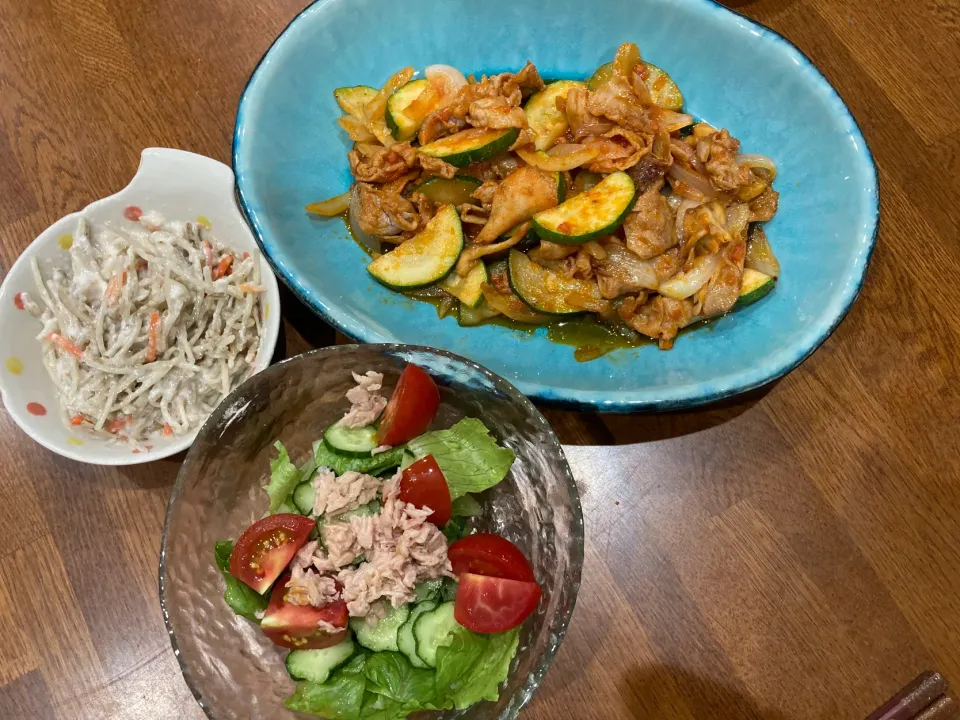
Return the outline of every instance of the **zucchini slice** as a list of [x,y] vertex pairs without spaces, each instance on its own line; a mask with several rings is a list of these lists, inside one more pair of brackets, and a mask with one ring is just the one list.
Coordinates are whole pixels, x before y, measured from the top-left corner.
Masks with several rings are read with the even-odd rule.
[[413,186],[410,192],[418,192],[424,195],[437,206],[448,204],[458,207],[463,204],[474,204],[479,205],[481,202],[472,197],[472,193],[482,184],[480,180],[472,177],[459,175],[452,178],[432,177]]
[[368,271],[382,284],[395,289],[409,289],[427,286],[444,278],[454,266],[462,250],[464,241],[460,220],[455,207],[448,205],[441,208],[421,232],[392,251],[377,258],[367,266]]
[[[644,83],[649,91],[654,104],[667,110],[680,111],[683,104],[683,97],[677,85],[667,73],[653,64],[642,61],[646,69]],[[609,81],[614,76],[614,62],[601,65],[587,83],[588,89],[595,90],[603,84]]]
[[407,83],[394,92],[387,100],[385,115],[386,123],[395,139],[402,142],[412,139],[416,134],[422,122],[422,118],[418,119],[413,117],[405,112],[408,107],[431,83],[425,79],[419,79]]
[[533,218],[533,228],[541,239],[563,244],[578,245],[595,238],[610,234],[621,225],[633,205],[635,194],[634,182],[627,173],[619,171],[609,175],[594,187],[575,196],[555,207],[536,214]]
[[569,295],[577,294],[595,300],[602,299],[597,284],[574,278],[569,278],[560,273],[537,264],[520,251],[511,250],[508,262],[510,284],[516,295],[537,311],[558,315],[571,315],[584,312],[584,308],[568,303]]
[[772,291],[776,283],[776,278],[756,270],[745,268],[743,272],[741,288],[738,299],[734,305],[734,309],[742,308],[754,303],[764,297]]
[[456,167],[464,167],[470,164],[483,161],[509,149],[519,136],[519,130],[515,128],[501,129],[487,129],[475,128],[462,131],[427,144],[420,148],[420,152],[430,157],[438,158]]
[[450,273],[438,283],[441,288],[458,299],[461,303],[471,307],[476,307],[483,298],[481,286],[489,281],[487,270],[484,262],[478,262],[467,275],[462,277],[455,272]]
[[476,307],[471,307],[461,303],[458,315],[458,324],[463,327],[473,327],[481,324],[486,320],[503,314],[493,308],[482,298]]
[[348,427],[337,422],[326,430],[323,437],[325,445],[333,452],[348,457],[358,458],[371,456],[371,451],[379,445],[376,438],[377,428],[372,425],[355,428]]
[[576,87],[585,87],[584,83],[579,81],[561,80],[547,85],[545,89],[531,97],[524,108],[528,124],[535,136],[535,148],[539,151],[544,151],[551,147],[557,139],[566,132],[568,125],[566,115],[557,109],[557,98],[565,98],[570,89]]
[[286,664],[288,672],[292,678],[317,683],[325,683],[333,671],[353,656],[355,649],[353,641],[348,637],[336,645],[322,649],[293,650],[287,655]]
[[378,90],[368,86],[362,86],[345,87],[339,88],[334,91],[334,96],[336,101],[342,110],[355,118],[360,119],[363,115],[363,107],[378,94]]

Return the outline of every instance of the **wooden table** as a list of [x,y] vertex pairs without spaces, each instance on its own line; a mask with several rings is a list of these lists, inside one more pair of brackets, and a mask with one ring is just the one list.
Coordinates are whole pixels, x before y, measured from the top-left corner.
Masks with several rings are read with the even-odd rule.
[[[779,720],[860,718],[922,670],[933,667],[960,682],[960,388],[956,279],[960,276],[960,95],[958,41],[960,10],[955,0],[756,0],[737,8],[786,35],[818,64],[853,109],[878,159],[884,215],[877,250],[860,299],[832,339],[787,378],[735,403],[691,412],[639,418],[547,412],[563,441],[582,493],[588,540],[578,609],[556,663],[524,718]],[[144,146],[180,147],[228,161],[237,98],[256,61],[305,0],[0,0],[0,272],[51,221],[125,185]],[[0,423],[0,718],[196,718],[202,715],[181,677],[161,619],[157,595],[157,560],[164,510],[181,457],[125,469],[94,468],[63,460],[33,443],[2,412]],[[335,339],[332,332],[285,295],[287,356]]]

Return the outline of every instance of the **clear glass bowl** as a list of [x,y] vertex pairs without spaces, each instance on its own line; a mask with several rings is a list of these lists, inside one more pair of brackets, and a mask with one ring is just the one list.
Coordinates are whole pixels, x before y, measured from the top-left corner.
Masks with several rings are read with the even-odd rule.
[[480,418],[500,441],[514,450],[518,457],[507,480],[480,496],[485,511],[474,526],[508,537],[526,553],[545,592],[539,608],[524,625],[518,654],[497,703],[485,702],[462,712],[424,713],[422,717],[486,720],[515,718],[544,677],[565,634],[580,584],[583,555],[583,519],[577,488],[556,436],[538,410],[509,383],[468,360],[443,351],[407,345],[353,345],[321,349],[287,360],[254,376],[230,395],[206,422],[183,463],[168,505],[160,558],[160,600],[171,641],[187,684],[210,718],[277,718],[310,717],[286,710],[282,702],[295,688],[284,667],[285,651],[273,645],[253,624],[233,614],[222,598],[224,587],[212,550],[217,540],[234,539],[267,509],[265,486],[273,443],[281,439],[297,464],[308,457],[312,442],[346,411],[345,393],[353,384],[350,371],[377,370],[385,375],[385,388],[391,391],[407,362],[426,368],[440,386],[441,404],[433,428],[446,428],[465,416]]

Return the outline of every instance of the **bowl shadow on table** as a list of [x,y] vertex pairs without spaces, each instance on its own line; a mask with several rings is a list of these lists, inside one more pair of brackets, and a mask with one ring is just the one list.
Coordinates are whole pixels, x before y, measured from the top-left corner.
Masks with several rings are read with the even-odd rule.
[[[774,709],[762,708],[739,690],[711,679],[698,676],[682,668],[664,665],[646,666],[633,666],[617,682],[620,694],[632,717],[647,720],[675,720],[679,717],[711,718],[711,720],[796,720]],[[688,713],[677,709],[673,700],[679,696]]]
[[708,430],[730,421],[749,411],[771,391],[779,381],[774,381],[764,386],[725,400],[692,409],[643,414],[608,414],[568,412],[541,406],[541,411],[553,427],[562,443],[568,445],[598,445],[602,446],[634,444],[660,441]]

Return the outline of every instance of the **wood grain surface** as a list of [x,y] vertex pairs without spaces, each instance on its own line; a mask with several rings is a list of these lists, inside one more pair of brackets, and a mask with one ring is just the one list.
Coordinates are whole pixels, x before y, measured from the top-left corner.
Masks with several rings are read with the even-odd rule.
[[[960,7],[955,0],[740,0],[728,4],[788,36],[825,72],[858,118],[879,164],[883,209],[879,242],[861,297],[832,339],[787,378],[736,402],[698,411],[654,416],[610,417],[549,411],[582,490],[588,540],[578,608],[556,664],[523,716],[528,719],[757,720],[861,719],[924,669],[936,669],[960,683],[960,331],[956,290],[960,269]],[[228,161],[236,104],[245,80],[272,40],[305,3],[300,0],[0,0],[0,274],[51,221],[125,185],[146,146],[179,147]],[[202,714],[182,680],[162,622],[157,593],[158,550],[165,506],[181,457],[123,470],[83,466],[54,456],[29,440],[4,413],[0,414],[0,718],[200,718]],[[334,333],[285,294],[285,355],[335,341]]]

